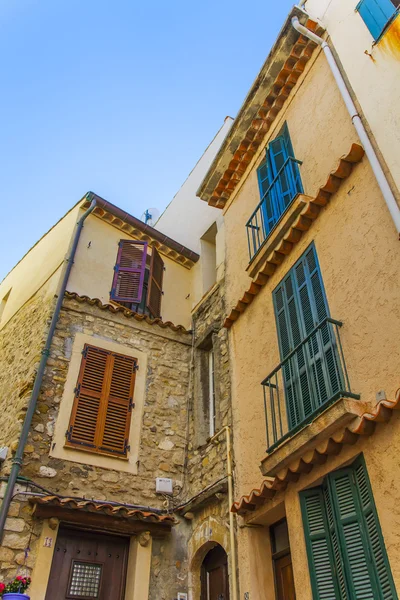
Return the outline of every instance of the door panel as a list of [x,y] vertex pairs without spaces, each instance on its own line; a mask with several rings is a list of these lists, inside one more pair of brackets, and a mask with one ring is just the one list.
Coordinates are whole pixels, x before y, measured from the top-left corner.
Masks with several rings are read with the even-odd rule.
[[123,600],[125,585],[129,539],[125,538],[65,529],[60,529],[57,539],[47,591],[45,600]]
[[201,587],[202,591],[201,596],[201,600],[229,600],[229,584],[227,564],[227,556],[222,547],[216,545],[206,556],[203,562],[201,573]]
[[291,555],[289,554],[281,558],[274,560],[276,584],[276,596],[277,600],[295,600],[296,596],[295,591]]

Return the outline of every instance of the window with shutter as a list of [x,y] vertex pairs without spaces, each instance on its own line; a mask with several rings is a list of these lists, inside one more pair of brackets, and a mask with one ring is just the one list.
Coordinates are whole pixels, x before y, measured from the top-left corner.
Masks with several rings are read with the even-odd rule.
[[95,452],[125,457],[129,448],[128,444],[131,415],[133,407],[133,396],[137,363],[137,359],[85,344],[70,421],[66,436],[68,446],[78,447]]
[[[292,429],[336,395],[342,387],[342,375],[331,323],[326,323],[308,339],[283,366],[283,371],[289,428]],[[329,311],[315,248],[313,243],[274,291],[273,295],[281,360],[283,360],[329,315]]]
[[110,296],[112,300],[125,302],[140,303],[142,297],[147,255],[147,242],[136,241],[132,240],[120,240],[116,264],[114,268],[115,272]]
[[396,9],[399,5],[398,0],[361,0],[356,8],[375,41],[377,40],[383,32],[389,22],[396,13]]
[[257,171],[259,185],[260,195],[262,202],[262,224],[264,237],[266,237],[298,193],[303,192],[299,168],[297,162],[289,160],[295,158],[287,125],[286,122],[279,135],[268,146],[266,150],[266,158]]
[[154,317],[161,317],[161,312],[162,288],[164,268],[164,264],[158,251],[153,247],[150,268],[150,273],[147,297],[147,306]]
[[351,600],[355,598],[387,600],[397,600],[397,595],[394,585],[365,465],[362,456],[349,467],[329,474],[321,487],[305,491],[301,495],[304,528],[314,599]]

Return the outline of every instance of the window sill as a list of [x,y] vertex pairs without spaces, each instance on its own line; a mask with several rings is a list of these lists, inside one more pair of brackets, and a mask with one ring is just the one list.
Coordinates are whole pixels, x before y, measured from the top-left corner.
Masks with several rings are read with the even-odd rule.
[[367,406],[361,401],[342,396],[334,403],[316,417],[313,422],[303,428],[284,441],[273,451],[262,460],[260,468],[264,476],[274,477],[280,472],[289,467],[289,465],[296,461],[300,461],[305,454],[313,451],[320,444],[329,440],[329,438],[339,430],[343,430],[348,423],[356,417],[361,415],[367,410]]
[[274,228],[249,263],[246,269],[248,275],[252,278],[256,277],[258,273],[263,266],[267,258],[276,248],[290,229],[294,222],[306,205],[312,198],[303,194],[298,194],[288,208],[283,214],[280,219],[276,224]]
[[129,457],[101,451],[96,451],[90,448],[66,442],[64,445],[64,449],[68,450],[72,450],[85,452],[93,455],[100,456],[104,456],[108,458],[111,458],[119,460],[128,461]]

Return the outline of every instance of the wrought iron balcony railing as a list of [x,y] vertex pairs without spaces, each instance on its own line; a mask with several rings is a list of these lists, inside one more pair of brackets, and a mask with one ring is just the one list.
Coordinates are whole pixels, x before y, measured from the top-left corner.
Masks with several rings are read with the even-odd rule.
[[288,157],[268,188],[260,202],[248,221],[246,225],[250,260],[254,257],[298,193],[303,193],[303,189],[298,167],[302,162],[292,157]]
[[264,399],[268,453],[272,452],[280,444],[314,419],[316,415],[340,397],[359,399],[360,395],[352,394],[341,342],[339,329],[343,324],[339,321],[329,318],[325,318],[295,347],[263,381]]

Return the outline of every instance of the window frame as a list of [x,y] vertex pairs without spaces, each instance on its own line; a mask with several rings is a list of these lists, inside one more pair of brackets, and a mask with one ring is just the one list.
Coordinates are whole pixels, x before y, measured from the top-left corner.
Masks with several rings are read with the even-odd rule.
[[[355,10],[360,16],[366,27],[370,33],[374,41],[375,45],[385,33],[392,22],[400,12],[400,1],[388,0],[360,0],[356,6]],[[384,18],[383,22],[377,21],[380,15],[372,12],[371,8],[375,8],[375,11],[381,11]]]
[[[151,255],[149,252],[149,247],[148,242],[139,240],[121,239],[118,243],[118,248],[111,288],[110,293],[110,300],[116,304],[127,308],[135,313],[149,316],[151,318],[161,318],[161,314],[163,290],[163,274],[165,270],[165,264],[156,248],[151,247]],[[141,296],[140,301],[118,298],[115,294],[116,283],[119,270],[119,261],[123,244],[128,242],[143,246],[143,262],[142,273],[140,281]],[[162,276],[158,279],[154,276],[154,269],[157,261]],[[150,300],[156,296],[153,292],[153,286],[159,296],[155,305]]]
[[216,408],[215,385],[215,359],[214,346],[208,352],[208,405],[209,427],[209,436],[210,438],[214,436],[216,432]]
[[[136,373],[139,367],[137,358],[93,345],[85,342],[82,353],[77,381],[74,391],[74,397],[69,418],[68,425],[65,435],[66,439],[64,447],[123,460],[129,460],[131,423],[132,412],[135,407],[134,399],[136,379]],[[96,398],[91,389],[83,384],[86,373],[87,361],[87,355],[91,352],[106,355],[106,360],[102,376],[100,389],[98,393],[98,410],[95,420],[95,426],[92,441],[74,438],[73,434],[76,424],[78,411],[85,412],[84,399],[81,400],[81,391],[84,396],[89,395],[95,402]],[[110,407],[115,411],[112,402],[119,404],[123,407],[127,405],[124,434],[124,446],[123,451],[117,451],[100,444],[100,439],[104,445],[104,436],[108,426],[107,419]],[[115,357],[127,362],[132,369],[129,381],[128,398],[124,399],[110,393],[114,374]],[[121,385],[121,381],[116,382],[116,387]],[[118,372],[115,377],[118,378]]]
[[[304,189],[299,168],[297,163],[291,163],[286,173],[286,167],[280,177],[276,156],[279,154],[283,154],[283,166],[289,158],[295,159],[295,156],[287,122],[285,122],[278,134],[274,139],[270,140],[265,149],[265,158],[257,169],[257,176],[260,198],[260,204],[263,203],[262,212],[263,227],[265,232],[265,239],[267,239],[281,219],[285,212],[291,205],[298,194],[304,193]],[[282,176],[284,176],[289,189],[285,191],[282,188]],[[281,149],[274,152],[273,147],[280,141],[281,143]],[[268,191],[275,182],[276,187],[271,189],[267,196]],[[286,203],[285,199],[288,195],[290,198]],[[270,213],[268,217],[268,209]]]

